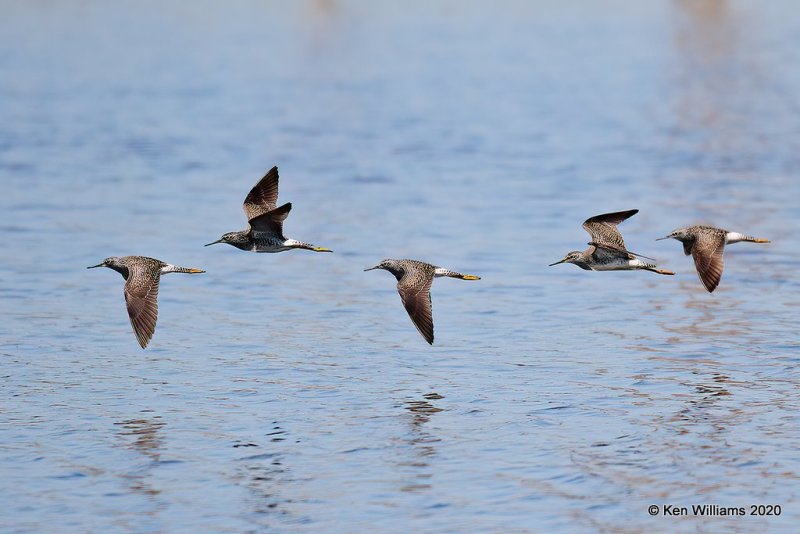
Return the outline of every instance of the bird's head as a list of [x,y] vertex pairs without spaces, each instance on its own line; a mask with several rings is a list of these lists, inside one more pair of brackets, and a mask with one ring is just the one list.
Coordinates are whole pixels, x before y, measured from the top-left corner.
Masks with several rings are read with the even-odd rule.
[[105,259],[99,264],[92,266],[86,267],[89,269],[100,267],[106,267],[115,270],[127,279],[128,273],[128,267],[123,259],[119,257],[110,257]]
[[246,231],[239,231],[235,232],[230,232],[223,234],[219,240],[207,244],[204,246],[209,246],[215,244],[222,243],[226,243],[240,248],[249,242],[248,236]]
[[105,259],[99,264],[92,266],[87,267],[87,269],[102,267],[110,267],[108,268],[122,267],[121,258],[117,257],[110,257]]
[[403,270],[398,260],[390,259],[384,259],[376,265],[372,267],[363,270],[368,271],[378,269],[383,269],[395,274]]
[[572,251],[567,253],[565,257],[561,260],[554,263],[547,265],[552,266],[563,263],[577,263],[582,257],[582,253],[579,251]]
[[677,229],[673,231],[669,234],[663,237],[656,239],[659,240],[663,240],[673,238],[682,241],[690,239],[689,233],[687,228],[680,228],[682,229]]

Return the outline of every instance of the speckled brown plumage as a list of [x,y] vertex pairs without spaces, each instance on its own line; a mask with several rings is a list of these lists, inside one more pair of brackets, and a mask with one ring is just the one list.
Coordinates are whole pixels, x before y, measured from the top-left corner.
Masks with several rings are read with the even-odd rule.
[[591,236],[591,244],[617,250],[624,251],[626,250],[625,244],[622,235],[617,229],[617,225],[639,212],[638,209],[624,211],[604,214],[591,217],[584,222],[582,226]]
[[392,273],[398,281],[397,288],[404,306],[415,327],[429,344],[433,344],[434,339],[432,309],[430,290],[435,277],[445,276],[467,280],[477,280],[481,278],[473,275],[466,275],[416,260],[404,259],[399,260],[385,259],[375,266],[364,270],[383,269]]
[[112,257],[105,259],[102,263],[86,268],[107,267],[120,273],[125,279],[124,294],[130,321],[140,346],[145,348],[154,334],[158,313],[157,299],[161,275],[172,272],[189,273],[204,273],[199,269],[177,267],[156,259],[142,256],[126,256],[124,257]]
[[603,271],[618,270],[645,270],[664,275],[674,275],[671,271],[660,269],[653,263],[643,261],[638,258],[656,261],[651,258],[627,250],[623,237],[617,228],[618,224],[636,214],[638,209],[603,214],[591,217],[583,222],[583,227],[590,235],[589,247],[583,251],[571,251],[560,261],[550,264],[552,266],[562,263],[572,263],[585,270]]
[[243,204],[243,209],[248,221],[276,208],[279,188],[279,178],[277,166],[273,166],[251,190],[248,194]]
[[723,256],[725,245],[743,241],[759,243],[770,243],[768,239],[758,238],[709,226],[696,225],[675,230],[667,236],[658,240],[672,238],[682,242],[684,253],[692,256],[699,278],[708,292],[713,292],[719,285],[724,268],[724,260]]

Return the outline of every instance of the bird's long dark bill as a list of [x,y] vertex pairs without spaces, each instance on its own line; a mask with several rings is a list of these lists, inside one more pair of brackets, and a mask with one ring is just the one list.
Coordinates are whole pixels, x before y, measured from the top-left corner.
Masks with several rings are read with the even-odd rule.
[[364,272],[372,270],[378,269],[378,266],[373,266],[375,267],[369,267],[371,268],[364,269]]
[[565,262],[567,260],[563,259],[561,260],[556,262],[548,265],[548,266],[552,266],[560,264]]
[[666,237],[657,238],[656,241],[668,239],[672,236],[664,236]]
[[207,244],[203,246],[210,246],[214,244],[222,243],[224,241],[221,239]]
[[98,267],[102,267],[105,265],[102,263],[97,265],[87,267],[87,269],[98,268]]

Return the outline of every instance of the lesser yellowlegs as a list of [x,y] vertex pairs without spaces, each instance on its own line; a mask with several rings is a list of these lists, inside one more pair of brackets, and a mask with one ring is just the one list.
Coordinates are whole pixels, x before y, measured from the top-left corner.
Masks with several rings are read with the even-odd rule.
[[638,209],[598,215],[590,218],[583,223],[583,227],[592,236],[587,250],[570,252],[561,260],[548,266],[552,266],[562,263],[572,263],[585,270],[603,271],[616,270],[645,270],[665,275],[675,275],[671,271],[660,269],[653,263],[643,261],[643,259],[654,260],[627,250],[622,236],[618,230],[617,225],[637,213]]
[[249,224],[249,229],[226,233],[218,240],[204,246],[220,243],[226,243],[240,249],[254,252],[275,253],[293,249],[303,249],[318,252],[333,252],[329,249],[283,236],[283,223],[292,208],[292,203],[287,203],[277,208],[278,187],[279,177],[277,167],[273,167],[251,190],[244,201],[243,208]]
[[723,254],[725,245],[740,242],[770,243],[770,240],[750,236],[713,227],[697,225],[675,230],[668,235],[657,240],[673,238],[682,242],[685,255],[692,255],[699,278],[709,293],[713,292],[719,284],[724,268]]
[[131,324],[141,347],[145,348],[152,337],[156,326],[158,308],[157,301],[160,275],[174,272],[181,273],[203,273],[203,270],[175,266],[156,259],[140,256],[126,256],[106,258],[102,263],[87,268],[107,267],[118,272],[125,278],[124,295]]
[[404,306],[414,324],[422,336],[429,344],[433,344],[434,336],[430,289],[434,278],[443,276],[457,278],[465,280],[480,280],[479,276],[467,275],[419,261],[407,259],[384,259],[378,265],[364,270],[383,269],[393,274],[398,281],[397,288]]

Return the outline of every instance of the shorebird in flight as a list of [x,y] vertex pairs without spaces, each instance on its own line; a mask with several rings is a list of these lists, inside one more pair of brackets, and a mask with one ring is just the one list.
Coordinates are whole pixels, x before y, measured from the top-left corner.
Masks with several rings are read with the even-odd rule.
[[293,249],[303,249],[318,252],[333,252],[329,249],[308,243],[285,237],[283,233],[283,224],[293,206],[289,202],[277,208],[278,187],[279,177],[277,167],[273,167],[252,189],[244,200],[243,208],[249,224],[248,229],[223,234],[219,240],[209,243],[205,246],[221,243],[226,243],[242,250],[267,253],[275,253]]
[[665,275],[675,275],[671,271],[660,269],[653,263],[643,261],[643,259],[655,261],[651,258],[637,254],[627,250],[622,236],[618,230],[617,225],[637,213],[638,209],[598,215],[590,218],[583,223],[583,228],[592,236],[587,250],[570,252],[561,260],[548,266],[552,266],[562,263],[572,263],[585,270],[603,271],[614,270],[645,270]]
[[766,239],[754,237],[713,227],[696,225],[675,230],[668,235],[657,240],[673,238],[682,242],[685,255],[692,255],[699,278],[709,293],[713,292],[719,284],[724,268],[723,254],[725,245],[740,242],[771,243]]
[[454,271],[423,262],[409,259],[384,259],[379,264],[365,270],[383,269],[393,274],[398,281],[397,286],[402,302],[412,321],[425,340],[432,345],[434,340],[432,310],[430,291],[431,286],[435,277],[451,277],[466,280],[480,280],[479,276],[462,274]]
[[124,295],[131,324],[140,346],[144,349],[152,338],[156,325],[158,310],[157,299],[160,279],[161,275],[174,272],[181,273],[205,273],[199,269],[179,267],[156,259],[142,256],[127,256],[123,257],[108,257],[101,263],[87,268],[107,267],[118,272],[125,278]]

